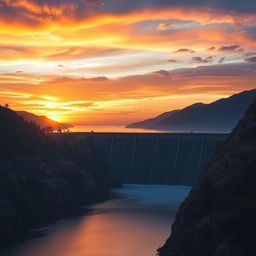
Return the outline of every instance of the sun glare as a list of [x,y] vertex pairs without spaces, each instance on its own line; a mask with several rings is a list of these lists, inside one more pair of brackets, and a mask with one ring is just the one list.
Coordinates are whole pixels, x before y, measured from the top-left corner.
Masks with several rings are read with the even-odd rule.
[[60,122],[61,120],[62,119],[58,116],[49,116],[49,120],[50,119],[54,121]]

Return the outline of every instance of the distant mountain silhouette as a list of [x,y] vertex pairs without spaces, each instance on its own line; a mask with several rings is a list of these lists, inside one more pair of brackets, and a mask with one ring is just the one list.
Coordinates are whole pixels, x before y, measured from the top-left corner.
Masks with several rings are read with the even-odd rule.
[[74,126],[70,125],[72,124],[65,123],[61,123],[50,119],[45,116],[39,116],[29,112],[23,111],[16,111],[16,113],[24,118],[25,120],[34,122],[42,128],[51,127],[53,128],[53,130],[63,129],[67,129]]
[[127,125],[126,128],[140,128],[145,129],[187,131],[197,131],[220,132],[228,132],[232,130],[243,116],[249,106],[256,98],[256,89],[252,90],[246,91],[234,95],[228,98],[221,99],[209,104],[197,103],[180,110],[176,110],[164,113],[154,118],[148,119],[141,122],[138,122]]

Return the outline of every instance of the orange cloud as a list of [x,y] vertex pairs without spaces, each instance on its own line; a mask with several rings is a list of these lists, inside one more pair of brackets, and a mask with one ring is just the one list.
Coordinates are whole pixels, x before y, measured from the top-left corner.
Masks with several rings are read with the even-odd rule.
[[[50,17],[54,17],[58,16],[59,17],[62,15],[66,15],[67,12],[74,12],[77,8],[78,6],[72,2],[66,3],[53,4],[41,3],[40,4],[34,1],[28,0],[2,0],[2,8],[6,7],[15,8],[18,13],[20,12],[21,13],[26,17],[33,19],[39,19],[43,20],[44,17],[46,19],[45,20]],[[23,13],[22,10],[26,10],[28,12],[27,13],[23,11]],[[35,16],[35,15],[39,15],[40,16]]]
[[177,26],[177,24],[173,23],[160,23],[157,28],[160,30],[165,30],[169,28]]
[[[115,55],[125,54],[132,51],[155,51],[164,52],[177,51],[177,49],[186,49],[191,46],[197,52],[206,52],[206,48],[210,47],[214,43],[218,48],[230,43],[230,37],[233,45],[240,45],[249,50],[254,50],[256,46],[256,41],[246,33],[242,33],[238,30],[229,30],[228,28],[216,27],[209,28],[203,27],[171,31],[171,32],[166,31],[164,34],[155,32],[140,33],[133,27],[121,26],[104,26],[96,30],[90,29],[66,32],[55,32],[55,36],[60,40],[50,39],[48,35],[41,34],[36,37],[38,39],[30,40],[29,36],[14,37],[6,36],[0,37],[1,60],[17,60],[32,59],[53,61],[89,58],[100,56]],[[226,51],[226,55],[233,52]],[[86,38],[86,40],[81,40],[81,38]]]
[[[78,2],[64,2],[61,3],[51,2],[39,4],[37,2],[29,0],[3,0],[3,4],[0,8],[0,14],[2,14],[0,20],[0,30],[7,32],[6,25],[8,25],[8,31],[20,34],[31,32],[31,27],[35,32],[46,31],[54,31],[59,30],[64,31],[84,28],[97,27],[110,24],[132,24],[149,20],[158,20],[162,21],[170,19],[194,21],[203,24],[219,24],[226,23],[235,25],[240,24],[255,24],[255,14],[241,13],[233,11],[223,10],[206,7],[196,8],[191,6],[187,9],[182,7],[148,8],[118,13],[112,13],[102,10],[95,11],[90,9],[85,5]],[[11,9],[11,15],[4,11]]]

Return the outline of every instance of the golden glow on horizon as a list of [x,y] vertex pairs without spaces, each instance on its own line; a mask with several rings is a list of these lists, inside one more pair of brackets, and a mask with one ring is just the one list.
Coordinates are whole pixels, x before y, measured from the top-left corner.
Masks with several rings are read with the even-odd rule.
[[62,120],[60,116],[55,116],[57,115],[53,116],[48,116],[48,118],[54,121],[61,122],[62,122]]
[[244,84],[247,86],[246,89],[251,89],[255,88],[255,76],[222,76],[220,81],[219,76],[213,76],[207,77],[202,76],[188,77],[179,76],[174,79],[167,76],[149,74],[142,76],[130,77],[114,80],[66,79],[61,79],[36,85],[32,84],[24,84],[21,91],[10,90],[14,85],[0,85],[6,90],[0,91],[0,104],[8,103],[15,110],[23,110],[40,115],[44,115],[56,121],[65,122],[76,124],[88,124],[109,125],[116,124],[121,125],[158,115],[163,112],[185,107],[196,102],[208,103],[218,99],[232,95],[245,89]]

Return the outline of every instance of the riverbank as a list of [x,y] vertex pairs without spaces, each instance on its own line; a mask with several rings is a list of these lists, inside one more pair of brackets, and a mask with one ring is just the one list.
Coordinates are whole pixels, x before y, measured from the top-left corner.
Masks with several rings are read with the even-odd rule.
[[91,211],[83,216],[76,217],[59,221],[43,230],[45,235],[36,239],[32,239],[16,247],[9,250],[2,251],[2,256],[77,256],[83,255],[96,256],[129,256],[133,255],[148,256],[156,256],[156,247],[164,241],[169,231],[177,210],[180,204],[190,191],[190,187],[180,186],[140,185],[125,185],[121,188],[113,190],[115,198],[99,203],[90,206]]
[[110,185],[106,166],[101,161],[96,150],[90,140],[85,140],[81,142],[72,139],[66,140],[63,138],[54,138],[45,133],[34,123],[24,121],[24,119],[9,109],[0,106],[0,139],[1,143],[0,154],[0,248],[11,246],[15,243],[27,237],[31,228],[45,225],[60,218],[72,215],[77,213],[82,205],[100,201],[108,198],[110,191]]

